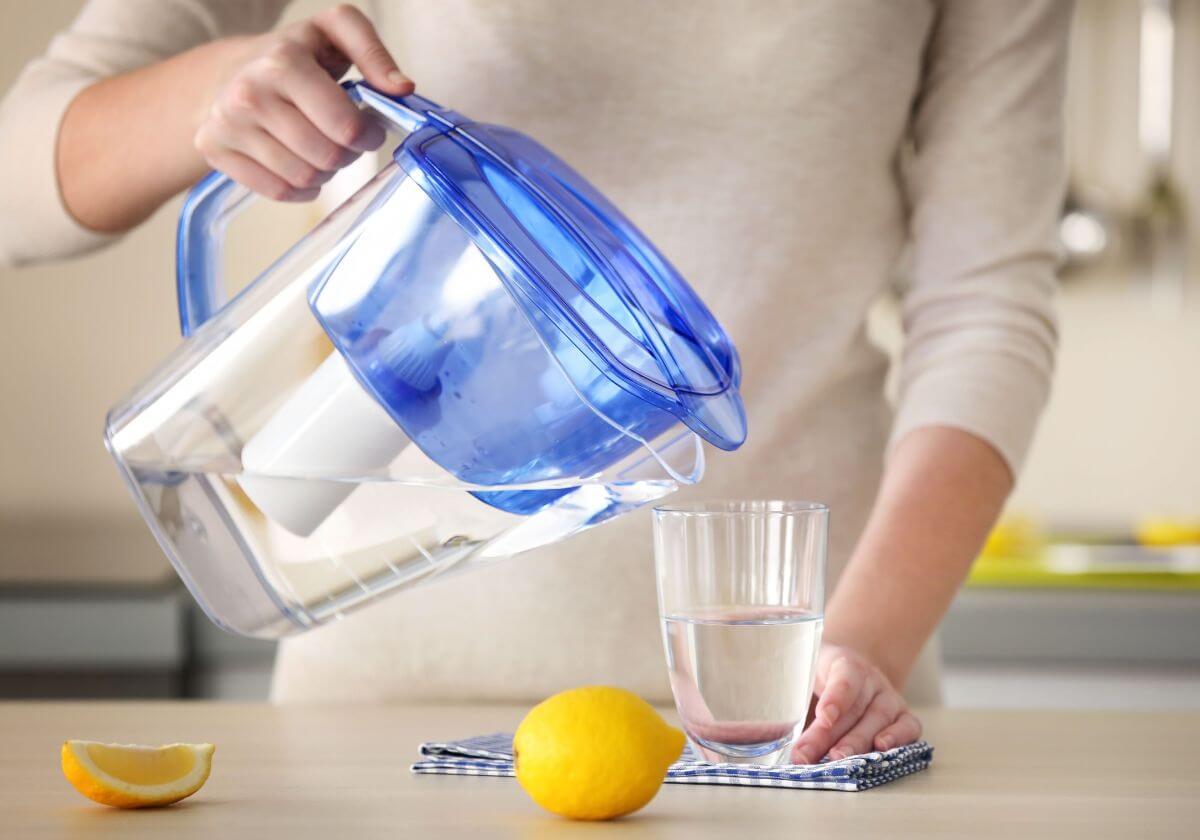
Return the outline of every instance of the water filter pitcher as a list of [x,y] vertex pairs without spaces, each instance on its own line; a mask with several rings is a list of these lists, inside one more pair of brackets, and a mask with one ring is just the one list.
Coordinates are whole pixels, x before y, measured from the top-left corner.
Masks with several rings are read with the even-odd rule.
[[178,226],[178,292],[184,343],[137,390],[109,413],[105,439],[149,525],[191,592],[216,624],[242,634],[273,638],[321,624],[380,594],[551,543],[701,479],[704,441],[730,451],[746,438],[737,352],[711,313],[653,245],[593,186],[533,139],[505,127],[480,124],[416,95],[392,99],[359,82],[346,87],[351,98],[404,136],[384,169],[227,303],[219,267],[225,225],[252,197],[219,172],[206,177],[189,195]]

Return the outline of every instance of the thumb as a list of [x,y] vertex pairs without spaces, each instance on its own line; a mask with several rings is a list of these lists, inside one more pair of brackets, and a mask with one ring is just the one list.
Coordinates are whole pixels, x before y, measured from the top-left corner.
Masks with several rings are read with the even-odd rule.
[[361,71],[367,82],[385,92],[395,95],[405,95],[413,92],[415,85],[400,69],[371,22],[359,9],[349,5],[341,5],[317,16],[313,21],[328,40],[350,61]]

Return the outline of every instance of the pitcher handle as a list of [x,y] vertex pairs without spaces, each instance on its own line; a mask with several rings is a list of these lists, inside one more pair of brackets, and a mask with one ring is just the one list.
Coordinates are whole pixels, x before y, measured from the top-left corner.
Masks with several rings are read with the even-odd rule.
[[[196,184],[187,195],[178,223],[176,256],[178,304],[182,334],[187,337],[223,307],[225,298],[220,268],[225,225],[252,201],[255,194],[218,171],[212,171]],[[363,81],[350,81],[342,84],[353,101],[377,113],[396,130],[411,134],[435,121],[451,128],[455,123],[457,115],[416,94],[394,98],[373,88]]]

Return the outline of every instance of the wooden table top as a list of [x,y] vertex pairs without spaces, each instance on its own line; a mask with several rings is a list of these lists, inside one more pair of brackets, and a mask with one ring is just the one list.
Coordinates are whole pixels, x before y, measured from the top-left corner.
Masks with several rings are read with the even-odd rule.
[[[272,707],[263,703],[0,703],[0,834],[6,837],[307,838],[342,840],[376,837],[593,837],[604,831],[630,837],[676,838],[869,837],[1121,837],[1194,836],[1200,821],[1200,713],[931,710],[923,715],[936,755],[931,769],[864,793],[667,785],[642,812],[608,825],[572,823],[539,811],[512,779],[414,776],[407,770],[421,740],[450,739],[514,728],[526,710],[512,706]],[[65,738],[146,743],[211,741],[217,745],[213,773],[206,787],[189,800],[164,809],[124,812],[89,803],[71,788],[59,771],[59,747]]]

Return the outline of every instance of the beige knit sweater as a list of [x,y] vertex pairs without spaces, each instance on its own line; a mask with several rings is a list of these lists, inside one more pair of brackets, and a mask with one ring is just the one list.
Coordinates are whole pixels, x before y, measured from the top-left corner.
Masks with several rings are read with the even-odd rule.
[[[1054,353],[1054,233],[1062,191],[1061,106],[1069,4],[1058,0],[764,0],[740,4],[700,0],[573,2],[545,0],[422,0],[376,3],[376,17],[402,65],[425,94],[477,119],[513,125],[540,139],[587,175],[637,222],[692,282],[732,335],[743,357],[751,436],[739,453],[711,453],[707,479],[686,496],[808,498],[832,504],[831,574],[842,569],[872,501],[889,441],[925,424],[959,427],[990,441],[1017,470],[1047,394]],[[280,701],[537,697],[566,686],[591,682],[617,683],[654,698],[668,697],[656,616],[648,517],[640,512],[544,551],[385,600],[340,623],[284,644],[273,693]],[[0,259],[22,263],[80,252],[108,241],[74,224],[59,201],[52,158],[57,125],[72,96],[89,83],[223,35],[270,27],[285,2],[217,0],[91,0],[77,19],[19,79],[0,112]],[[894,417],[882,394],[887,360],[866,340],[866,310],[896,276],[902,262],[905,345]],[[918,669],[910,693],[928,699],[933,684],[927,662]]]

